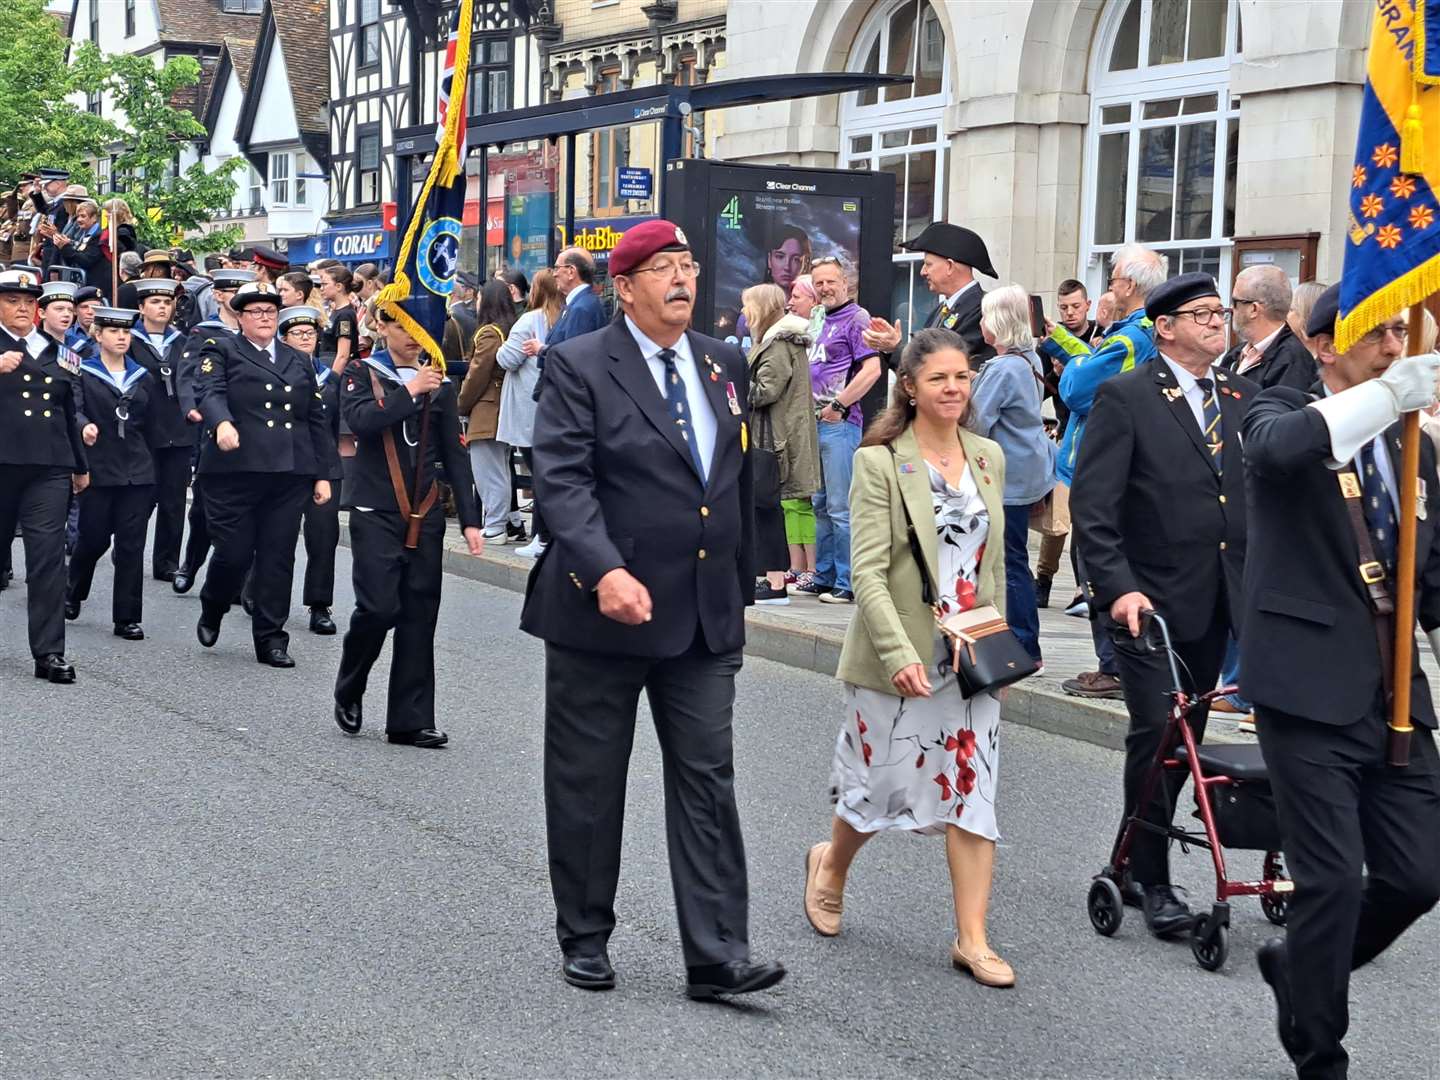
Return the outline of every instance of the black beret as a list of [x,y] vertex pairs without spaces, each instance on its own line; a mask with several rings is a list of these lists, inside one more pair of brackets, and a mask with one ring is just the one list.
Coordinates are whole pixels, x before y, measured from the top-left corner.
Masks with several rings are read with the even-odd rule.
[[75,304],[80,304],[93,301],[101,300],[104,298],[102,292],[98,288],[91,286],[83,286],[77,289],[75,297]]
[[937,222],[927,226],[917,238],[902,245],[907,250],[929,253],[964,264],[991,277],[999,277],[993,267],[984,241],[978,234],[966,228],[943,222]]
[[1164,315],[1172,315],[1185,304],[1194,299],[1210,296],[1219,297],[1219,289],[1212,276],[1203,272],[1193,272],[1178,275],[1168,280],[1150,292],[1147,298],[1145,309],[1146,316],[1152,320]]
[[1305,331],[1307,336],[1313,337],[1319,334],[1334,335],[1335,323],[1337,319],[1341,285],[1337,282],[1329,287],[1318,297],[1306,323]]

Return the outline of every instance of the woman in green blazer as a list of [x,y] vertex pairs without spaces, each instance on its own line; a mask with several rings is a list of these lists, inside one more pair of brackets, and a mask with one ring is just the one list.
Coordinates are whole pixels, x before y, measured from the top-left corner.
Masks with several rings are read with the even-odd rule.
[[917,332],[903,354],[890,407],[872,425],[855,457],[851,492],[852,574],[859,615],[850,623],[837,674],[845,683],[846,708],[832,766],[832,839],[815,845],[807,855],[806,914],[817,931],[830,937],[840,930],[844,883],[851,862],[870,835],[892,828],[945,837],[956,912],[957,935],[950,949],[953,964],[987,986],[1013,986],[1015,973],[989,946],[985,927],[997,830],[995,812],[1000,701],[990,693],[964,698],[924,592],[907,522],[912,523],[941,614],[989,604],[1004,610],[1004,462],[1000,446],[963,428],[970,404],[971,372],[963,341],[951,330],[933,329]]

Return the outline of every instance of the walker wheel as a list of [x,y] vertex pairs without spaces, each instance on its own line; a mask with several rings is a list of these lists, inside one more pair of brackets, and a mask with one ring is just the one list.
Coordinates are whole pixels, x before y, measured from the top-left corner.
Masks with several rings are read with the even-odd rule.
[[1101,876],[1094,879],[1088,893],[1087,907],[1090,920],[1095,931],[1102,936],[1113,936],[1119,928],[1123,918],[1124,908],[1119,888],[1113,880],[1105,876]]
[[1284,894],[1269,894],[1261,896],[1260,903],[1264,916],[1274,925],[1283,927],[1286,923],[1288,906],[1288,896]]
[[1192,952],[1198,964],[1207,971],[1217,971],[1223,967],[1228,957],[1228,927],[1221,925],[1214,925],[1212,917],[1204,916],[1197,919],[1192,929],[1191,941]]

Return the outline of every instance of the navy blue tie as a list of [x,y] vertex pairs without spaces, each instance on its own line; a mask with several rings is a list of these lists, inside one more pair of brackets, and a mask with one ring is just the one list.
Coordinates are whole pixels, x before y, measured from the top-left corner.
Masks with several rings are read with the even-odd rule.
[[1360,464],[1364,514],[1372,536],[1376,556],[1383,565],[1388,575],[1394,575],[1397,557],[1398,523],[1390,492],[1377,465],[1373,440],[1361,449],[1359,457]]
[[688,446],[695,469],[701,480],[705,481],[705,472],[694,428],[684,383],[676,367],[674,350],[666,348],[657,354],[664,367],[665,398],[682,438]]
[[1208,378],[1200,378],[1195,381],[1204,395],[1202,407],[1203,423],[1203,434],[1217,471],[1223,472],[1223,433],[1221,423],[1221,415],[1213,381]]

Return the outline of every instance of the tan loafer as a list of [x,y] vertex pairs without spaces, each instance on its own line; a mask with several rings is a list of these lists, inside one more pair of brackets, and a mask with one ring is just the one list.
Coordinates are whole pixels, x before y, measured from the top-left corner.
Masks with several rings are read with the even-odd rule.
[[973,955],[967,955],[959,948],[958,940],[952,943],[951,953],[952,965],[958,970],[966,971],[978,982],[985,986],[1003,988],[1013,987],[1015,983],[1015,975],[1011,966],[993,952],[983,952]]
[[823,936],[831,937],[839,935],[843,908],[843,894],[821,888],[817,884],[818,871],[824,852],[829,846],[829,842],[820,842],[810,848],[806,857],[806,882],[804,896],[804,906],[806,917],[816,932]]

